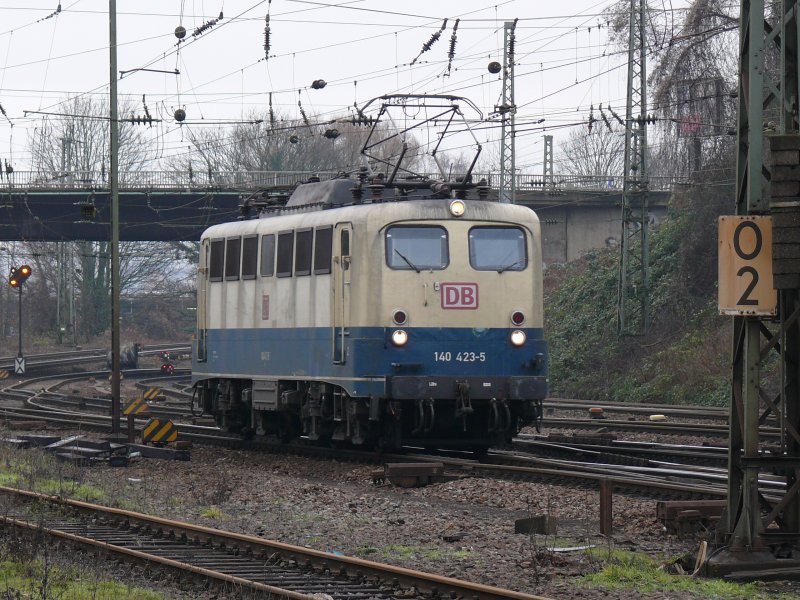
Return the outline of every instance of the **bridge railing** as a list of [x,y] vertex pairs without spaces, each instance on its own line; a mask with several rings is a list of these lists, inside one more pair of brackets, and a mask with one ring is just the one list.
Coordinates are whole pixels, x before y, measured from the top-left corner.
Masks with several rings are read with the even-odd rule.
[[[245,192],[274,187],[291,187],[314,176],[324,180],[336,177],[339,172],[331,171],[127,171],[119,173],[119,190],[197,190],[212,189],[241,190]],[[47,173],[32,171],[0,172],[0,191],[43,191],[56,190],[75,191],[107,190],[109,186],[107,171],[77,171],[61,173]],[[595,175],[554,175],[546,177],[532,174],[516,174],[516,190],[521,192],[534,191],[596,190],[601,191],[622,191],[624,180],[621,176]],[[650,177],[649,190],[669,191],[673,185],[685,181],[678,177]],[[484,179],[496,190],[500,180],[499,172],[479,172],[473,174],[473,181]],[[431,179],[438,179],[434,174],[429,174]]]

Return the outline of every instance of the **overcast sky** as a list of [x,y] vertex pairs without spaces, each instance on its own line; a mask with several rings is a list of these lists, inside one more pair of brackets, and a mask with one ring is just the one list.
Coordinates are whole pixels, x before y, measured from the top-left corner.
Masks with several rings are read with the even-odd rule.
[[[539,0],[508,0],[489,6],[478,0],[406,0],[402,3],[383,0],[244,0],[161,1],[147,0],[118,0],[118,71],[129,71],[119,80],[119,94],[134,105],[136,114],[143,114],[142,94],[153,117],[164,120],[148,131],[163,154],[186,150],[187,130],[223,126],[255,111],[266,112],[271,91],[274,110],[290,118],[300,118],[298,100],[312,120],[347,114],[354,103],[362,107],[370,98],[393,93],[446,93],[467,96],[488,118],[502,97],[501,75],[490,74],[486,66],[492,61],[502,62],[504,22],[519,19],[516,28],[517,167],[523,172],[542,172],[542,136],[551,133],[561,140],[573,124],[587,121],[590,105],[610,105],[624,115],[627,56],[609,44],[603,12],[613,1],[569,0],[550,2]],[[85,94],[108,97],[108,2],[104,0],[65,0],[56,14],[57,0],[0,0],[0,101],[8,117],[0,116],[0,159],[11,159],[17,171],[30,168],[27,146],[29,131],[47,119],[57,119],[63,98]],[[489,157],[498,154],[499,127],[482,127],[477,134]],[[423,46],[448,18],[447,25],[432,48],[420,55]],[[265,59],[264,32],[267,12],[270,16],[270,57]],[[659,11],[684,6],[684,1],[652,3]],[[452,62],[448,57],[455,20],[460,18]],[[175,28],[181,25],[188,31],[184,43],[176,46]],[[185,108],[187,119],[180,127],[173,118],[176,108]],[[220,16],[224,17],[195,37],[192,32]],[[311,89],[313,80],[326,80],[325,89]]]

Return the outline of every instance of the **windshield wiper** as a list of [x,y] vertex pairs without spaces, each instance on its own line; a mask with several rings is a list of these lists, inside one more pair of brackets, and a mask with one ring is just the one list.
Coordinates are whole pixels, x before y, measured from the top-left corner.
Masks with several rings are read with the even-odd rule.
[[524,263],[524,259],[520,259],[510,264],[500,268],[496,271],[499,273],[502,273],[507,270],[511,269],[516,266]]
[[395,247],[394,251],[398,256],[408,264],[408,266],[412,268],[416,273],[420,273],[420,269],[416,266],[404,255],[398,250]]

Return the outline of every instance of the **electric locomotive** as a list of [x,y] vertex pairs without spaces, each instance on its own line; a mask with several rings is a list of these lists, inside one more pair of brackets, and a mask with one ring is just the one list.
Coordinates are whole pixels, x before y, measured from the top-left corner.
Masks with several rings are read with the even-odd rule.
[[276,435],[285,440],[300,436],[326,443],[387,448],[410,446],[480,450],[507,442],[522,426],[539,423],[547,387],[548,354],[543,332],[541,232],[537,214],[524,206],[488,201],[488,185],[478,185],[479,198],[467,197],[476,185],[414,182],[397,189],[362,176],[361,181],[345,178],[299,185],[284,207],[254,218],[212,226],[202,234],[198,275],[197,333],[193,353],[192,375],[196,404],[222,428],[248,435]]

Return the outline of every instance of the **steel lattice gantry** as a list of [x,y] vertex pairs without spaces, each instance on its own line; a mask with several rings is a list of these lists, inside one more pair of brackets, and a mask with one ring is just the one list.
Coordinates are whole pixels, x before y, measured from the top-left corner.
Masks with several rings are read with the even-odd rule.
[[[719,551],[708,561],[707,573],[717,575],[733,571],[776,570],[795,574],[800,566],[800,342],[800,172],[800,140],[798,116],[798,0],[787,0],[773,5],[772,14],[765,15],[764,0],[742,0],[741,18],[736,215],[772,216],[774,285],[778,295],[778,315],[772,319],[750,316],[733,316],[732,377],[729,453],[729,485],[727,510],[718,530]],[[786,491],[783,497],[768,498],[759,488],[760,473],[774,473],[785,479]],[[779,430],[778,442],[765,440],[760,429],[768,421]],[[766,139],[773,151],[770,160],[765,161],[765,132],[783,134]]]
[[623,335],[641,335],[649,329],[649,236],[647,148],[647,110],[645,14],[646,0],[631,0],[630,5],[625,145],[624,154],[624,173],[618,293],[618,334]]
[[500,202],[516,202],[515,153],[515,115],[516,109],[514,97],[514,55],[516,19],[512,22],[504,22],[504,52],[502,104],[494,108],[501,118],[501,167],[499,193]]

